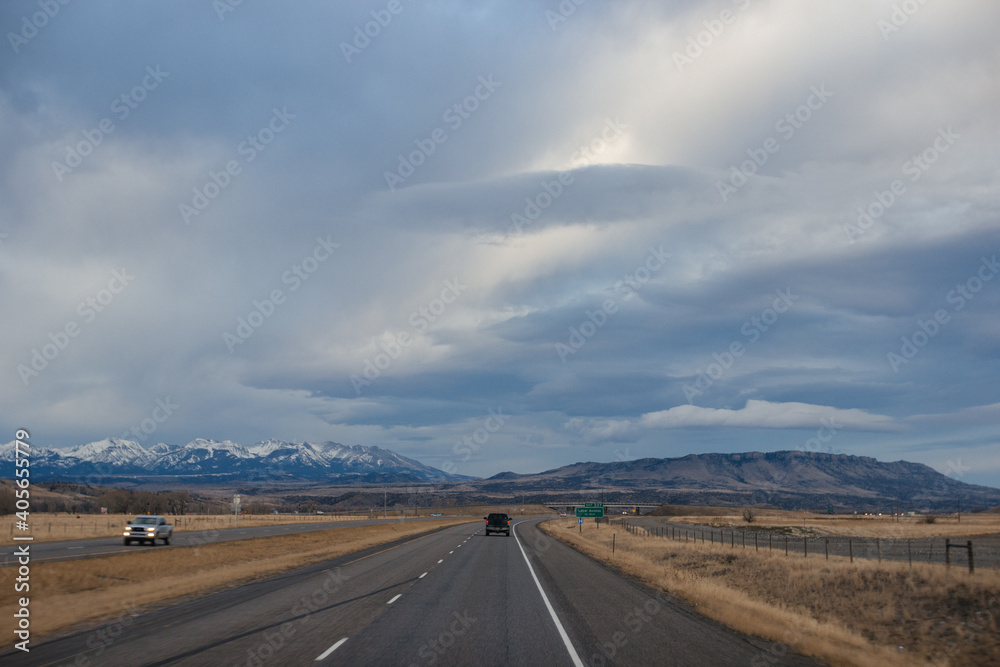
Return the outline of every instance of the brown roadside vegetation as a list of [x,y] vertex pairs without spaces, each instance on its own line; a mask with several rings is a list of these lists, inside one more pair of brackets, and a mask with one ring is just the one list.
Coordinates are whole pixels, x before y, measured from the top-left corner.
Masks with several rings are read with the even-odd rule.
[[[139,607],[191,595],[203,595],[221,586],[231,587],[403,538],[423,534],[444,526],[467,523],[470,519],[444,519],[418,522],[396,522],[367,526],[351,526],[305,534],[252,539],[191,547],[164,549],[152,548],[114,556],[69,561],[32,563],[30,573],[31,627],[33,639],[77,623],[122,613],[123,609],[132,613]],[[0,618],[13,619],[16,599],[13,585],[1,585],[0,590]],[[15,571],[11,567],[0,569],[0,579],[10,584]],[[4,637],[15,637],[10,631]]]
[[631,576],[696,605],[699,612],[740,631],[776,642],[758,664],[773,664],[786,646],[834,665],[855,665],[876,667],[926,665],[938,667],[1000,664],[1000,579],[995,570],[971,574],[959,569],[947,570],[942,566],[882,562],[793,558],[718,545],[705,545],[632,535],[618,527],[605,525],[597,530],[589,523],[581,535],[575,522],[556,520],[540,524],[547,533]]
[[[955,515],[925,515],[894,517],[887,515],[834,515],[777,510],[754,509],[753,530],[772,530],[786,534],[855,536],[859,537],[910,538],[946,537],[1000,533],[1000,514],[984,512],[962,515],[961,520]],[[747,522],[739,508],[676,506],[665,506],[643,516],[658,516],[674,522],[707,525],[717,528],[747,528]],[[926,521],[929,516],[935,519],[930,522]]]

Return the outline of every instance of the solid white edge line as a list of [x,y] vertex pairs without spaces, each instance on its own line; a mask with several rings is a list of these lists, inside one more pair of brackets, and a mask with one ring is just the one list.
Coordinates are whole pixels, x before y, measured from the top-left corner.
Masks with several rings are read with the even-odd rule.
[[526,553],[516,532],[516,526],[519,524],[514,524],[512,531],[534,581],[549,613],[554,622],[558,632],[564,643],[572,661],[576,667],[584,667],[584,664],[579,657],[567,634],[544,591],[533,569]]
[[395,596],[386,603],[388,604],[392,604],[402,596],[402,594],[398,594]]
[[328,657],[331,653],[341,646],[342,644],[348,640],[348,637],[344,637],[338,641],[329,648],[323,653],[314,660],[317,661],[321,661]]
[[429,573],[427,572],[425,572],[419,576],[418,579],[422,579],[424,577]]

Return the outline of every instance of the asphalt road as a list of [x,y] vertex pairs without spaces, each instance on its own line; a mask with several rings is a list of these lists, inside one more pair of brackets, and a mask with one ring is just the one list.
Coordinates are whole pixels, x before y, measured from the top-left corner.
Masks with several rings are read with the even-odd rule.
[[513,536],[484,536],[481,524],[460,525],[297,570],[280,576],[143,613],[130,609],[126,600],[118,618],[33,645],[30,653],[10,651],[0,655],[4,665],[283,665],[691,665],[816,664],[768,641],[747,637],[697,615],[689,605],[661,595],[611,571],[536,529],[539,519],[517,520]]
[[[55,542],[26,542],[0,547],[0,567],[16,564],[14,553],[20,545],[31,544],[31,557],[33,562],[53,561],[136,552],[143,549],[167,549],[181,547],[203,546],[228,541],[302,533],[399,521],[399,519],[383,519],[379,520],[359,520],[222,529],[176,532],[167,546],[158,541],[155,546],[134,544],[125,547],[122,537],[111,537],[93,538]],[[404,521],[427,521],[461,517],[442,517],[405,518]]]

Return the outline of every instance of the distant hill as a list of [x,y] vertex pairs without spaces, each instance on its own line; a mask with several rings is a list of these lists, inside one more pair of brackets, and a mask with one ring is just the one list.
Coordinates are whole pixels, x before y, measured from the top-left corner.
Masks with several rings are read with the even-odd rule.
[[[292,443],[271,439],[247,447],[232,441],[217,441],[198,438],[184,445],[157,444],[147,449],[135,441],[116,438],[109,438],[67,449],[32,447],[32,480],[70,480],[99,484],[169,478],[185,485],[263,480],[277,481],[302,479],[349,483],[409,483],[433,481],[455,482],[472,479],[461,475],[451,475],[381,447],[349,446],[333,442],[311,443]],[[0,461],[14,461],[14,442],[0,446]]]
[[603,491],[607,500],[618,499],[627,502],[651,502],[684,505],[755,505],[789,509],[805,508],[847,510],[911,510],[916,509],[955,510],[960,498],[962,508],[970,512],[1000,505],[1000,489],[968,484],[944,475],[923,464],[902,461],[882,462],[870,457],[791,451],[770,453],[704,454],[662,459],[651,458],[607,463],[576,463],[536,474],[524,475],[505,473],[472,484],[477,490],[487,493],[516,493],[536,502],[542,493],[558,493],[570,498],[585,492],[592,501],[594,493]]

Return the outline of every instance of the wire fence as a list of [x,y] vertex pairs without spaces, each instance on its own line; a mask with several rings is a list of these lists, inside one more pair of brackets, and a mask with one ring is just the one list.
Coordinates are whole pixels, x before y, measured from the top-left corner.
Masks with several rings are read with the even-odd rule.
[[782,555],[786,557],[819,558],[844,557],[852,562],[856,559],[918,563],[943,564],[949,566],[966,567],[971,573],[977,568],[999,569],[1000,565],[1000,535],[982,535],[973,537],[925,538],[895,538],[828,536],[813,537],[778,534],[772,531],[727,529],[675,524],[643,525],[623,519],[612,519],[609,523],[618,525],[631,534],[656,539],[666,539],[688,543],[717,545]]

